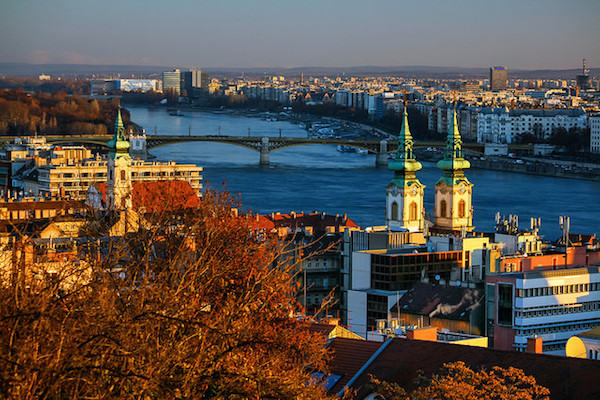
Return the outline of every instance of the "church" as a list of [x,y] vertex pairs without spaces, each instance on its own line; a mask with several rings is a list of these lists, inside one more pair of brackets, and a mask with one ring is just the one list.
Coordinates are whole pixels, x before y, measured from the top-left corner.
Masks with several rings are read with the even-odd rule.
[[413,152],[414,143],[409,129],[408,116],[405,104],[401,129],[398,139],[398,148],[395,158],[389,163],[388,168],[394,172],[393,179],[386,188],[386,225],[392,230],[415,232],[429,231],[438,233],[467,232],[473,231],[472,185],[464,174],[464,170],[470,168],[470,163],[463,157],[462,146],[462,141],[457,123],[456,110],[453,111],[453,124],[447,135],[445,155],[437,164],[438,168],[442,170],[442,175],[435,185],[435,198],[433,214],[433,221],[426,220],[426,214],[423,203],[425,187],[416,177],[416,173],[423,167],[415,158]]
[[103,210],[119,216],[119,226],[114,232],[134,231],[138,229],[141,216],[148,213],[159,213],[167,211],[175,211],[198,206],[202,195],[200,191],[201,168],[195,167],[190,173],[188,164],[185,171],[180,171],[179,165],[173,162],[164,163],[156,162],[148,162],[132,159],[129,153],[130,144],[125,135],[125,130],[119,109],[115,125],[115,132],[113,137],[108,143],[109,153],[107,157],[107,178],[106,183],[95,183],[89,187],[87,195],[86,204],[97,210]]

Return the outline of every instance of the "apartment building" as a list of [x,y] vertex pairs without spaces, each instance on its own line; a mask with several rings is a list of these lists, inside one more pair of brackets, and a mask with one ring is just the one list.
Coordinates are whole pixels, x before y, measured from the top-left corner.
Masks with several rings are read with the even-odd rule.
[[543,140],[548,140],[559,127],[567,130],[574,128],[587,128],[588,124],[587,115],[583,109],[511,109],[505,108],[484,108],[479,111],[477,125],[477,141],[481,143],[516,143],[522,134],[531,134]]
[[593,114],[589,116],[590,134],[590,151],[593,153],[600,154],[600,114]]
[[[97,183],[103,183],[107,181],[107,161],[99,157],[77,163],[69,162],[58,165],[42,165],[37,168],[37,181],[33,179],[23,181],[25,193],[31,193],[35,195],[68,197],[74,199],[84,199],[90,185]],[[202,168],[192,164],[178,164],[172,161],[168,162],[149,162],[141,160],[131,160],[131,182],[145,182],[167,180],[186,180],[201,198],[202,184]]]

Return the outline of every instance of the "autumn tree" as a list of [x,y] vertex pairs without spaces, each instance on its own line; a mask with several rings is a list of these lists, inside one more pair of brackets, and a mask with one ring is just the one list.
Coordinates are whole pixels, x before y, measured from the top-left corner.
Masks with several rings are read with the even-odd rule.
[[370,387],[372,391],[379,394],[384,400],[433,399],[455,399],[462,400],[497,399],[538,400],[549,399],[550,393],[548,389],[538,384],[534,377],[525,375],[522,369],[510,367],[506,369],[496,366],[488,371],[483,369],[476,372],[466,366],[464,362],[460,362],[446,363],[439,374],[434,374],[429,377],[422,374],[415,380],[415,389],[409,393],[398,384],[379,380],[371,376]]
[[[93,99],[86,99],[79,96],[69,97],[65,92],[56,92],[52,94],[40,92],[34,95],[28,93],[21,89],[4,90],[0,89],[0,134],[20,135],[38,133],[85,134],[106,134],[114,116],[118,105],[110,101],[100,101]],[[129,121],[129,114],[123,111],[123,117],[125,121]]]
[[327,399],[326,392],[310,377],[313,371],[326,371],[326,352],[322,338],[312,334],[304,323],[294,318],[298,306],[294,299],[297,288],[288,270],[277,262],[282,250],[282,244],[267,233],[253,229],[252,218],[235,213],[238,204],[225,193],[208,192],[198,205],[144,217],[138,233],[120,238],[107,238],[96,231],[112,217],[103,215],[89,224],[78,258],[64,261],[62,269],[50,279],[30,279],[26,273],[28,263],[23,263],[0,288],[0,398],[128,398],[251,399],[266,398],[289,399]]

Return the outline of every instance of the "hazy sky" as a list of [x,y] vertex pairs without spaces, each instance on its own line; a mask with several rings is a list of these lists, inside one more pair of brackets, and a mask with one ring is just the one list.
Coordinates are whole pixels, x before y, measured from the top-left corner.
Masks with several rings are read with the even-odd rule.
[[425,65],[432,66],[485,67],[492,65],[505,65],[513,69],[552,69],[579,68],[585,56],[590,67],[600,67],[600,0],[289,0],[100,0],[0,0],[0,62],[111,64],[134,64],[189,67],[291,67],[314,66],[337,67],[374,65],[381,66]]

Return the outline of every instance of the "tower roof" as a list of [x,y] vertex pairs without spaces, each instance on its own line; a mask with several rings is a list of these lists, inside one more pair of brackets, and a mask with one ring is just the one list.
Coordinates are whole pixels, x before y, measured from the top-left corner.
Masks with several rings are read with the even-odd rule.
[[470,163],[463,158],[462,145],[462,141],[458,126],[456,114],[456,110],[454,107],[453,112],[453,125],[448,131],[446,149],[443,159],[438,162],[437,166],[445,172],[441,180],[445,180],[447,184],[451,185],[454,184],[454,178],[459,177],[465,180],[462,170],[470,168]]
[[128,151],[130,146],[129,142],[125,136],[125,130],[121,115],[121,111],[119,106],[117,117],[115,124],[115,132],[113,138],[108,142],[107,146],[111,149],[110,153],[110,157],[114,159],[122,157],[129,157]]
[[399,185],[410,185],[410,181],[414,181],[418,182],[413,173],[423,168],[420,162],[416,161],[413,154],[413,142],[409,127],[406,103],[404,105],[403,120],[398,138],[398,149],[395,158],[388,165],[388,169],[395,171],[393,182]]

